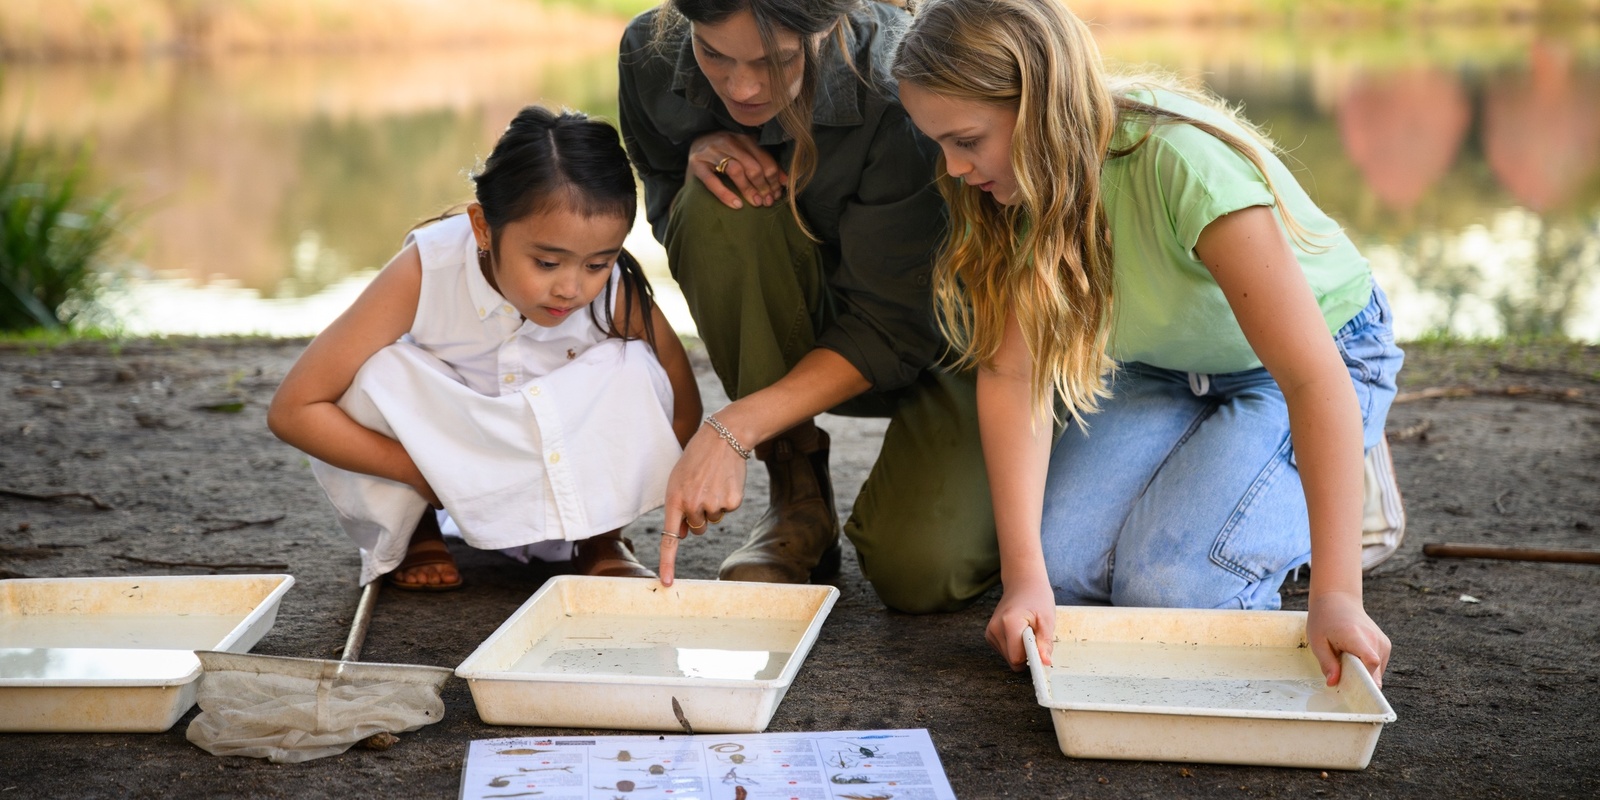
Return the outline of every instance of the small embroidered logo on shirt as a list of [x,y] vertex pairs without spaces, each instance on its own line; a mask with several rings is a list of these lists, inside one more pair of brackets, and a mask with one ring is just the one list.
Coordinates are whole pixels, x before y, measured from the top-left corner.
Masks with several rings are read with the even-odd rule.
[[569,348],[566,353],[567,360],[572,360],[576,358],[576,353],[574,349]]

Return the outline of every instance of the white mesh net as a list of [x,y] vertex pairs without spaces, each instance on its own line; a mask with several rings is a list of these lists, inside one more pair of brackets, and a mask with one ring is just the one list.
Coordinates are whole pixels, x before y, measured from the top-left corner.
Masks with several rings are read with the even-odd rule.
[[278,763],[294,763],[342,753],[355,743],[381,732],[397,733],[415,730],[440,720],[445,710],[438,692],[450,669],[404,665],[339,662],[252,655],[199,652],[205,670],[196,693],[201,711],[187,727],[187,740],[213,754],[259,757]]

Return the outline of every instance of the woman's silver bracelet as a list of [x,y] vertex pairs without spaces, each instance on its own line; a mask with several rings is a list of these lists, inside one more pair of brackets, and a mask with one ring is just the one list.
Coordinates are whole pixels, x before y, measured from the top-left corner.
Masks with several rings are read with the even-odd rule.
[[704,421],[744,460],[749,460],[752,456],[752,451],[743,447],[727,428],[713,416],[707,416]]

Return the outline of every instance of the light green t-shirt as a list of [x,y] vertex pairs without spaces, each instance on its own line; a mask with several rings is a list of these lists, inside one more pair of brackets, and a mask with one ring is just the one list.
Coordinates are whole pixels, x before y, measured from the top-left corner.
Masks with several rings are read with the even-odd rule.
[[[1163,124],[1131,155],[1107,160],[1103,170],[1103,196],[1114,250],[1115,304],[1111,353],[1118,361],[1143,363],[1175,370],[1216,374],[1261,367],[1218,284],[1193,251],[1203,229],[1222,215],[1251,206],[1275,206],[1273,195],[1252,163],[1224,142],[1190,125]],[[1275,155],[1256,144],[1284,204],[1304,229],[1320,235],[1308,239],[1316,251],[1294,248],[1332,334],[1367,305],[1372,291],[1369,264],[1334,222],[1313,203],[1294,176]],[[1223,113],[1177,94],[1158,90],[1153,95],[1155,105],[1216,125],[1257,143]],[[1149,124],[1136,120],[1125,124],[1114,145],[1122,148],[1142,134]],[[1134,98],[1151,103],[1151,92],[1134,93]]]

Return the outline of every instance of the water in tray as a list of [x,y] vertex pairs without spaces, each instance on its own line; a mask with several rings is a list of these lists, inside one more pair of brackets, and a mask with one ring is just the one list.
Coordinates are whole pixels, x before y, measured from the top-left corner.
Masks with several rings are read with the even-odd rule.
[[192,651],[171,649],[155,650],[79,648],[18,648],[0,647],[0,680],[109,681],[151,682],[183,679],[199,667],[199,662]]
[[245,614],[225,615],[163,613],[159,614],[32,614],[0,616],[0,648],[110,648],[191,650],[214,648],[245,619]]
[[1291,712],[1357,712],[1337,689],[1326,686],[1311,651],[1300,648],[1057,641],[1049,672],[1052,698],[1057,702],[1076,704],[1088,703],[1150,707]]
[[577,674],[748,680],[777,679],[804,635],[808,622],[800,620],[684,618],[583,615],[566,618],[541,636],[532,647],[509,671],[545,674]]

